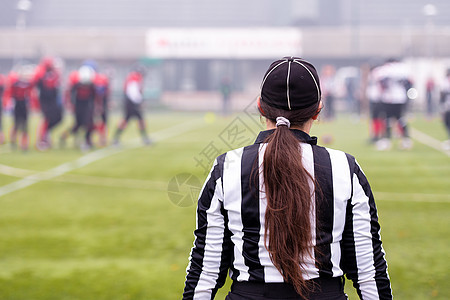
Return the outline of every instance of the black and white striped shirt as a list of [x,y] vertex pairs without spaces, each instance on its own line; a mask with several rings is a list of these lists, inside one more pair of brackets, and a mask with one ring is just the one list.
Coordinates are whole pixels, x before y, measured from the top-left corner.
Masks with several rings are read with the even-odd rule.
[[[262,162],[266,145],[264,141],[273,130],[260,132],[255,144],[227,152],[217,158],[199,196],[194,246],[191,252],[187,273],[183,299],[213,299],[218,289],[223,286],[229,269],[232,281],[283,282],[283,277],[273,264],[264,243],[266,201],[262,176]],[[316,145],[318,140],[299,130],[291,130],[300,141],[303,166],[315,179],[321,191],[315,193],[312,220],[314,251],[315,257],[306,261],[304,278],[309,279],[320,277],[337,277],[345,274],[353,283],[361,299],[391,299],[392,295],[385,257],[381,242],[377,211],[369,183],[354,157],[343,152],[322,147]]]

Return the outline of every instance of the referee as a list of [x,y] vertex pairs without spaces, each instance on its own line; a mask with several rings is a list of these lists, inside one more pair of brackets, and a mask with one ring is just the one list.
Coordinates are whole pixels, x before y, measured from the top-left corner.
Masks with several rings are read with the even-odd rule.
[[275,61],[266,72],[261,88],[261,96],[258,101],[259,112],[266,118],[267,130],[260,133],[254,144],[225,153],[217,158],[200,194],[197,211],[197,227],[194,232],[195,238],[188,266],[183,299],[213,299],[218,289],[223,286],[228,271],[233,282],[231,290],[226,299],[347,299],[344,290],[344,275],[351,279],[361,299],[392,299],[386,260],[380,237],[380,230],[375,203],[368,181],[354,157],[343,152],[318,146],[317,139],[308,134],[322,107],[319,78],[313,65],[299,58],[290,57]]

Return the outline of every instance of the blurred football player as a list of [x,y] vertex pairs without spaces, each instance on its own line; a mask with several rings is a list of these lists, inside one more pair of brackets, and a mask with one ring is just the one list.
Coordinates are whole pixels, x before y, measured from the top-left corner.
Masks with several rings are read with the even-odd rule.
[[40,150],[46,150],[51,146],[50,135],[50,131],[62,120],[62,109],[60,101],[60,75],[54,64],[53,58],[48,57],[43,59],[37,68],[34,80],[39,93],[39,101],[41,110],[43,114],[43,120],[40,126],[38,138],[37,147]]
[[66,104],[69,110],[74,111],[75,117],[75,123],[71,129],[64,132],[62,135],[60,140],[61,146],[64,146],[66,140],[70,134],[74,135],[76,140],[77,133],[81,128],[85,130],[85,141],[81,145],[81,150],[89,150],[92,146],[91,136],[93,129],[93,124],[94,102],[96,95],[96,90],[94,82],[95,76],[95,72],[92,67],[84,65],[77,71],[72,72],[69,77],[69,83],[66,96]]
[[28,112],[30,103],[31,93],[34,86],[33,78],[34,68],[30,65],[20,66],[17,72],[11,72],[7,79],[7,83],[8,95],[10,95],[14,109],[14,122],[10,137],[11,145],[14,150],[17,146],[17,135],[21,132],[22,134],[20,144],[21,149],[25,151],[28,150],[29,141],[28,132]]
[[95,123],[95,127],[99,134],[100,138],[100,146],[106,146],[107,142],[107,129],[108,109],[110,93],[109,82],[109,77],[105,74],[101,73],[97,73],[95,80],[96,93],[95,106],[95,114],[94,118]]
[[383,114],[381,99],[381,84],[379,83],[378,72],[378,66],[372,66],[371,70],[368,76],[367,81],[366,95],[369,101],[370,118],[371,124],[370,128],[371,136],[371,142],[374,143],[378,142],[384,135],[385,129],[385,117]]
[[378,68],[377,72],[378,72],[379,83],[381,87],[381,101],[386,120],[385,121],[386,126],[385,137],[377,142],[377,150],[387,150],[391,147],[392,127],[392,121],[395,121],[398,127],[401,138],[400,147],[403,149],[410,149],[413,145],[412,141],[409,136],[406,114],[407,106],[409,99],[407,94],[408,90],[412,87],[412,83],[409,77],[408,71],[405,64],[394,59],[390,59],[385,64]]
[[444,149],[448,151],[450,151],[450,69],[448,69],[446,73],[446,77],[443,82],[441,86],[440,99],[440,103],[441,109],[443,116],[443,120],[447,133],[447,138],[448,138],[443,144]]
[[142,115],[143,89],[143,85],[144,71],[142,68],[138,68],[129,73],[126,79],[124,87],[124,108],[125,114],[124,118],[120,123],[114,135],[113,145],[118,145],[120,136],[127,126],[128,122],[131,118],[136,118],[138,121],[139,128],[144,144],[148,145],[151,144],[151,141],[147,134],[145,122]]
[[5,79],[4,75],[0,74],[0,145],[4,143],[5,141],[2,124],[3,102],[3,94],[5,87]]

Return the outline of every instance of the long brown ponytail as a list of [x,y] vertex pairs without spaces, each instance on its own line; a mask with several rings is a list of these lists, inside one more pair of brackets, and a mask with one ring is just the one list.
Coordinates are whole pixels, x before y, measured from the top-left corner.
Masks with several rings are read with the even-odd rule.
[[[312,257],[312,227],[311,223],[312,197],[314,190],[309,185],[314,182],[312,177],[305,169],[302,164],[302,156],[299,141],[292,133],[287,126],[278,126],[272,135],[268,137],[263,163],[263,172],[265,189],[267,200],[267,207],[265,217],[265,245],[275,266],[280,272],[286,282],[292,283],[298,294],[304,295],[308,288],[307,284],[302,275],[305,258]],[[273,121],[278,117],[285,117],[291,122],[291,126],[296,125],[301,126],[315,115],[318,109],[318,104],[304,109],[289,111],[278,109],[261,102],[259,107],[263,116]]]

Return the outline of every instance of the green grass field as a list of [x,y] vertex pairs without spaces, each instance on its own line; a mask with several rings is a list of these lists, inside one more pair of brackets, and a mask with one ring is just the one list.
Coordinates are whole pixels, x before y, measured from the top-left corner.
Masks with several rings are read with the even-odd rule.
[[[177,193],[169,183],[178,174],[192,174],[202,183],[206,176],[205,171],[213,162],[208,158],[252,140],[262,126],[257,116],[235,115],[226,118],[202,113],[161,112],[147,115],[150,133],[157,143],[149,147],[141,146],[136,126],[133,122],[124,134],[122,147],[93,150],[89,153],[83,153],[70,145],[65,149],[55,149],[45,152],[37,152],[34,148],[27,152],[11,151],[9,145],[0,146],[0,299],[180,299],[184,285],[185,270],[193,240],[193,231],[195,224],[195,207],[191,195],[197,196],[199,189],[190,189],[185,184]],[[416,140],[412,151],[401,151],[395,147],[387,152],[377,152],[368,142],[368,121],[352,121],[348,118],[342,117],[333,123],[318,122],[311,132],[319,137],[332,134],[333,142],[328,146],[354,154],[362,166],[372,186],[377,202],[393,291],[396,299],[450,299],[450,287],[448,280],[450,265],[450,156]],[[442,141],[447,137],[439,120],[426,121],[418,117],[411,121],[412,127],[432,138]],[[226,286],[219,291],[217,299],[224,299],[231,282],[227,282]],[[348,280],[346,286],[350,299],[358,299]],[[70,122],[69,118],[54,134],[54,139]],[[10,119],[5,117],[4,126],[9,129]],[[37,117],[33,116],[32,124],[37,124]],[[111,125],[116,124],[117,118],[112,118]]]

